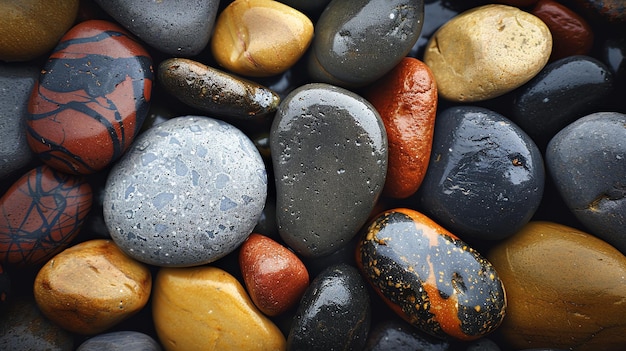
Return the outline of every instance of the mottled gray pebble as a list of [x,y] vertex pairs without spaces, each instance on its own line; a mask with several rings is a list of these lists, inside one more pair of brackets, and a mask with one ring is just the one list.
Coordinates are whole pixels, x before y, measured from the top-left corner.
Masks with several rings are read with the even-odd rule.
[[112,351],[160,351],[161,349],[160,345],[150,336],[140,332],[132,331],[118,331],[98,335],[91,338],[82,343],[77,349],[77,351],[99,351],[103,350]]
[[149,45],[163,52],[168,54],[186,57],[197,55],[205,48],[209,41],[217,13],[219,4],[218,0],[165,1],[144,0],[94,0],[101,7],[119,23]]
[[28,144],[26,139],[25,124],[27,112],[27,103],[34,85],[39,75],[39,67],[33,66],[10,64],[1,64],[0,69],[0,179],[15,175],[36,159]]
[[260,216],[267,196],[267,174],[262,158],[250,139],[238,129],[223,121],[201,116],[185,116],[171,119],[148,130],[138,138],[128,152],[112,169],[107,180],[103,204],[104,218],[112,238],[127,254],[140,261],[159,266],[193,266],[212,262],[230,253],[243,242],[252,231]]
[[297,88],[283,100],[276,113],[270,133],[270,146],[275,176],[277,205],[276,209],[279,232],[284,241],[299,254],[308,257],[318,257],[332,253],[347,243],[365,223],[379,196],[385,181],[387,166],[387,139],[384,126],[378,113],[365,99],[345,89],[322,83],[313,83]]

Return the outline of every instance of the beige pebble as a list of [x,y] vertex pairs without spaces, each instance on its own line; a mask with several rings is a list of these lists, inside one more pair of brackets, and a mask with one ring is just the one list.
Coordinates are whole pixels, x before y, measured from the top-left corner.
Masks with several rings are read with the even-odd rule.
[[227,272],[212,266],[183,268],[161,268],[155,280],[152,307],[153,318],[157,334],[165,350],[265,350],[286,350],[286,340],[280,329],[257,309],[238,280]]
[[511,6],[494,4],[474,8],[460,14],[443,25],[431,38],[427,45],[424,56],[424,61],[431,69],[436,79],[439,95],[448,100],[459,102],[469,102],[487,100],[504,94],[517,88],[530,80],[544,67],[550,57],[552,46],[552,36],[547,26],[536,16]]
[[550,222],[530,222],[518,232],[491,249],[487,257],[496,269],[506,289],[508,303],[507,314],[498,330],[512,350],[544,348],[583,351],[601,350],[606,351],[623,350],[626,341],[626,257],[613,247],[600,239],[574,228]]
[[303,55],[311,43],[314,28],[310,19],[302,13],[278,1],[262,0],[236,0],[223,10],[215,23],[211,44],[211,49],[214,56],[219,65],[237,74],[248,76],[261,77],[274,75],[284,72],[296,63]]
[[34,282],[34,293],[37,304],[44,315],[63,328],[76,333],[89,335],[99,333],[117,324],[142,309],[148,301],[151,292],[152,278],[147,266],[126,256],[112,240],[96,239],[77,244],[63,251],[48,261],[39,271]]

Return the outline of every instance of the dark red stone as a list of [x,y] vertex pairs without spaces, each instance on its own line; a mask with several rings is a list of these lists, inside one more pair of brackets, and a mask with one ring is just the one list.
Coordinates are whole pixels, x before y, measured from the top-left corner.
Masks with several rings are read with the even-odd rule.
[[66,248],[79,232],[85,219],[91,208],[92,200],[92,192],[91,187],[83,178],[59,172],[45,165],[30,171],[16,181],[0,199],[0,253],[1,263],[19,266],[34,266],[45,262],[59,252]]
[[582,17],[567,7],[553,0],[539,0],[531,12],[531,13],[541,19],[548,27],[552,35],[553,42],[552,53],[550,57],[550,61],[554,61],[566,57],[576,55],[586,55],[592,49],[594,35],[590,26]]
[[136,136],[147,114],[153,80],[152,61],[148,53],[120,27],[107,21],[89,20],[74,26],[61,40],[48,59],[34,88],[28,106],[27,136],[30,147],[48,165],[65,172],[77,174],[90,174],[103,169],[122,155]]

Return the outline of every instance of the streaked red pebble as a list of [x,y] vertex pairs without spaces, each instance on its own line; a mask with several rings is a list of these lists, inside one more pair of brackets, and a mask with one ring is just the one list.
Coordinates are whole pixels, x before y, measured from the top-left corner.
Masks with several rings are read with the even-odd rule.
[[289,249],[270,238],[253,232],[242,245],[239,254],[239,262],[245,285],[251,298],[256,306],[265,314],[269,316],[276,316],[286,311],[298,302],[309,284],[309,274],[303,262]]
[[407,198],[417,191],[425,175],[428,164],[432,146],[432,139],[438,99],[437,87],[433,74],[426,64],[417,59],[410,57],[405,57],[395,68],[379,81],[373,84],[365,94],[366,99],[374,106],[381,116],[387,132],[388,140],[388,166],[386,182],[383,191],[383,195],[395,198]]
[[531,13],[541,19],[548,27],[552,35],[553,41],[552,53],[550,57],[550,61],[554,61],[566,57],[574,55],[585,55],[591,50],[594,36],[591,28],[585,20],[575,12],[563,5],[553,0],[539,0],[531,12]]

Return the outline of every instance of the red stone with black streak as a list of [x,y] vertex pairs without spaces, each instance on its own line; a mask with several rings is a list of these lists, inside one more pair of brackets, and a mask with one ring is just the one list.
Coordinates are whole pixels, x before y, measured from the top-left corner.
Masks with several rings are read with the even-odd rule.
[[356,261],[362,273],[391,309],[412,325],[432,335],[443,338],[451,337],[462,340],[478,339],[495,330],[505,317],[506,299],[503,285],[492,265],[476,251],[452,234],[419,212],[400,208],[387,211],[378,216],[368,227],[356,250]]
[[45,165],[31,170],[15,182],[12,186],[0,199],[0,263],[20,266],[33,266],[43,263],[67,247],[79,232],[91,208],[92,202],[92,192],[91,187],[83,178],[59,172]]
[[101,170],[117,159],[124,153],[139,131],[148,111],[153,75],[151,58],[142,46],[134,40],[120,27],[107,21],[89,20],[74,26],[61,40],[47,61],[34,88],[28,105],[27,136],[29,145],[45,163],[61,171],[76,174],[89,174]]

